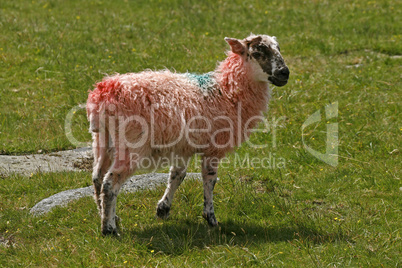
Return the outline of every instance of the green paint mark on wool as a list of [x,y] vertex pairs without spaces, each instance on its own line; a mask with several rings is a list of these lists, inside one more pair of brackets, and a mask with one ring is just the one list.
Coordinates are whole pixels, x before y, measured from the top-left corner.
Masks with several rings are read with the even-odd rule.
[[201,74],[188,73],[186,74],[190,79],[194,79],[197,80],[198,84],[198,85],[200,88],[204,88],[206,86],[211,84],[212,80],[211,75],[213,74],[209,73]]
[[216,88],[217,83],[216,82],[213,76],[213,73],[211,72],[203,74],[186,73],[185,75],[191,80],[195,81],[203,94],[208,94],[213,92]]

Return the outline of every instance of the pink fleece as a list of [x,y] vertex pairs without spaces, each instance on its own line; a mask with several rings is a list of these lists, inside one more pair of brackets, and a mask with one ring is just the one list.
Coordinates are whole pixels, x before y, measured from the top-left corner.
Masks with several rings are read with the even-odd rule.
[[[95,89],[90,92],[87,103],[87,111],[93,132],[102,131],[99,125],[104,125],[111,136],[114,145],[122,143],[118,141],[121,128],[119,118],[126,119],[130,117],[141,118],[146,122],[146,127],[137,120],[130,120],[125,127],[125,136],[132,145],[142,139],[146,140],[140,148],[132,148],[123,145],[125,158],[128,159],[130,153],[135,153],[145,157],[155,157],[162,156],[172,153],[179,156],[190,157],[195,153],[202,153],[206,156],[221,158],[228,152],[248,138],[251,129],[256,126],[259,120],[249,120],[256,116],[261,116],[266,109],[270,96],[267,83],[253,81],[249,66],[242,57],[230,51],[227,58],[221,62],[211,76],[216,83],[213,92],[206,96],[195,82],[184,74],[174,73],[168,70],[160,71],[146,71],[138,73],[117,74],[106,78],[101,82],[97,83]],[[167,145],[173,144],[166,148],[151,145]],[[115,148],[115,156],[119,153],[120,148]],[[186,132],[188,137],[182,135],[182,131]],[[184,131],[185,126],[192,131]]]

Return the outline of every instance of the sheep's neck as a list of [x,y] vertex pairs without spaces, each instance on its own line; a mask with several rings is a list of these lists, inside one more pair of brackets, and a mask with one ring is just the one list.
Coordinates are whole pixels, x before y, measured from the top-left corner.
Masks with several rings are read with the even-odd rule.
[[[249,120],[257,116],[262,116],[262,113],[266,111],[270,95],[268,85],[268,83],[254,81],[251,76],[251,70],[241,57],[233,53],[229,53],[228,58],[222,62],[220,64],[215,72],[217,81],[220,87],[222,94],[226,101],[231,102],[232,109],[236,109],[235,114],[238,116],[233,120],[241,120],[240,124],[236,124],[244,131],[244,127],[250,128],[254,128],[260,120]],[[242,137],[240,142],[243,142],[247,137]]]
[[223,94],[234,103],[242,102],[245,106],[258,106],[260,111],[261,112],[265,111],[269,98],[269,94],[268,83],[254,81],[251,76],[251,71],[249,67],[239,55],[232,53],[230,53],[227,59],[220,63],[220,64],[215,72],[218,84],[219,84]]

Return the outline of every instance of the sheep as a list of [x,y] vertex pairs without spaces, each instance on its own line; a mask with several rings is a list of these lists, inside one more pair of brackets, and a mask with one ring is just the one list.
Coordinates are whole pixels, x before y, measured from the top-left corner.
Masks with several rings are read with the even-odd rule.
[[267,107],[270,96],[269,84],[284,86],[289,78],[289,70],[282,57],[278,43],[274,36],[252,34],[245,39],[225,38],[230,47],[226,59],[219,63],[214,71],[200,75],[188,73],[178,73],[167,70],[157,71],[146,70],[138,73],[117,74],[105,78],[97,84],[94,90],[89,92],[87,103],[87,114],[93,139],[94,162],[92,178],[94,187],[94,197],[101,216],[101,230],[104,235],[118,234],[116,223],[119,219],[115,213],[117,196],[122,185],[132,173],[141,168],[145,160],[167,158],[172,162],[167,187],[163,196],[157,204],[156,216],[165,220],[169,215],[174,194],[185,177],[188,161],[194,154],[201,154],[201,167],[204,191],[204,207],[202,215],[210,226],[217,226],[213,203],[213,191],[217,178],[217,172],[220,159],[247,139],[252,129],[256,126]]

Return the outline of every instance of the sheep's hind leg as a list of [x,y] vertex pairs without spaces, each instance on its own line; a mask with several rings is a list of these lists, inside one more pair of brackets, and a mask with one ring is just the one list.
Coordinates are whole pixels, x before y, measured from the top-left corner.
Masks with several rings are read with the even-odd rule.
[[94,198],[97,205],[99,212],[101,209],[101,202],[100,197],[103,177],[109,168],[111,164],[111,160],[107,150],[108,150],[108,146],[107,141],[101,140],[99,133],[93,133],[93,141],[94,161],[92,177],[93,187],[94,185]]
[[113,234],[118,235],[116,221],[118,221],[118,217],[116,215],[116,206],[117,196],[122,186],[128,177],[133,171],[126,168],[127,167],[126,163],[118,165],[117,166],[115,162],[112,167],[106,174],[103,181],[101,191],[101,229],[103,234],[106,235]]
[[203,159],[202,170],[203,183],[204,193],[204,208],[202,216],[206,219],[209,225],[213,227],[218,225],[218,221],[217,221],[214,213],[213,198],[213,192],[215,184],[216,184],[217,178],[218,161],[211,161],[208,159]]
[[186,175],[186,167],[176,167],[172,166],[170,170],[169,178],[167,187],[163,196],[159,202],[158,201],[156,216],[162,219],[164,219],[168,218],[173,198],[174,194],[184,179]]

